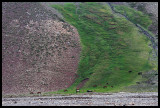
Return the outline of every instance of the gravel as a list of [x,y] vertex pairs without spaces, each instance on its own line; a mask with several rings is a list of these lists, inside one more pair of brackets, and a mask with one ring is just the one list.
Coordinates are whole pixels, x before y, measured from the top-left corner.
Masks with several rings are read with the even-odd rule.
[[94,93],[84,94],[65,96],[55,96],[37,97],[32,97],[14,98],[2,98],[2,106],[158,106],[158,92],[154,92],[136,93],[131,93],[121,92],[119,93]]

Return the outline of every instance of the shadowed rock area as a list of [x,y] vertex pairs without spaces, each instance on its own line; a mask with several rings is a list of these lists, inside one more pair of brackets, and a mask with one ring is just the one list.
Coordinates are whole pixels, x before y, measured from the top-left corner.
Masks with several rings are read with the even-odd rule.
[[78,65],[80,50],[81,50],[80,46],[80,42],[78,33],[75,27],[72,26],[60,19],[57,15],[46,9],[39,3],[29,2],[6,2],[8,3],[3,2],[2,5],[2,95],[10,94],[35,93],[40,92],[53,91],[69,87],[74,81],[76,77],[76,73]]

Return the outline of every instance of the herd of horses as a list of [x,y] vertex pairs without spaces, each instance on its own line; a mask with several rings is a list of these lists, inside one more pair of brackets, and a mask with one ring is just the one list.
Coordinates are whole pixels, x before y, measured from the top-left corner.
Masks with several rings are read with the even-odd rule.
[[[78,88],[76,88],[76,93],[80,92],[80,89]],[[104,86],[102,87],[105,88],[109,87],[113,88],[113,86]],[[87,92],[94,92],[91,90],[87,90]],[[93,87],[97,87],[97,85],[93,85]],[[64,92],[67,92],[67,89],[65,89]],[[110,83],[106,83],[106,85],[108,85]]]
[[[102,87],[105,88],[109,87],[113,88],[113,86],[106,86],[110,84],[108,83],[106,83],[106,85]],[[80,92],[80,89],[78,88],[76,88],[76,93]],[[65,89],[64,88],[64,92],[67,92],[69,90]],[[87,92],[94,92],[91,90],[87,90]],[[41,92],[37,92],[36,94],[41,94]],[[93,85],[93,87],[97,87],[97,85]],[[35,94],[32,92],[30,92],[30,94]]]

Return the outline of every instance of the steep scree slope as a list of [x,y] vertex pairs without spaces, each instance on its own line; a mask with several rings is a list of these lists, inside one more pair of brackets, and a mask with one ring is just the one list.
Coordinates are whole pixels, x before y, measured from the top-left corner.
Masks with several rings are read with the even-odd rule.
[[8,3],[3,2],[2,5],[2,95],[9,94],[16,94],[27,93],[34,92],[32,93],[51,91],[57,90],[69,87],[74,81],[76,77],[76,73],[78,65],[80,51],[80,47],[79,36],[77,30],[72,26],[60,19],[53,13],[51,13],[44,8],[39,3],[21,2],[23,3],[17,2],[19,3],[13,2],[6,2]]

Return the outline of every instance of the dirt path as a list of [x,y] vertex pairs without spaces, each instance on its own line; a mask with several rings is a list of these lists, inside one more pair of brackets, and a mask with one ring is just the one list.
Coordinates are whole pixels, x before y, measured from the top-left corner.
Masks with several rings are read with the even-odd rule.
[[2,106],[158,106],[158,93],[156,92],[137,93],[126,93],[123,92],[119,93],[99,93],[83,94],[77,95],[63,96],[59,96],[41,97],[33,97],[15,98],[2,98]]

